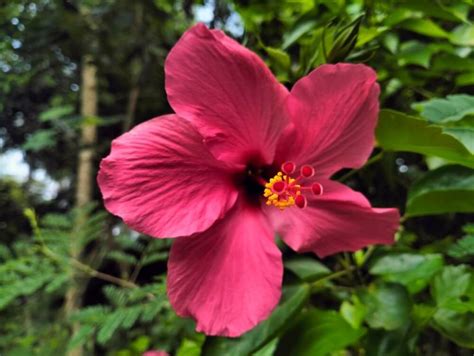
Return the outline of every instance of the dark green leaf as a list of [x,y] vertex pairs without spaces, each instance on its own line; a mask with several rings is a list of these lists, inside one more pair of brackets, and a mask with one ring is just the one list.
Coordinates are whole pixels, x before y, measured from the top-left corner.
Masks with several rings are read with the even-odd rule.
[[370,329],[366,338],[366,352],[367,356],[406,356],[415,355],[414,348],[414,343],[413,336],[410,335],[409,324],[408,324],[401,328],[390,332]]
[[431,279],[443,266],[443,260],[442,255],[436,254],[431,254],[425,255],[404,253],[402,254],[394,254],[381,257],[370,267],[370,274],[379,275],[386,281],[397,282],[406,286],[411,293],[416,293],[420,291],[428,285]]
[[314,258],[306,257],[298,257],[293,259],[289,260],[285,263],[285,267],[295,274],[301,279],[305,281],[312,281],[331,272],[327,267],[318,261]]
[[421,179],[414,183],[408,194],[406,216],[416,216],[447,213],[454,212],[474,212],[474,170],[462,166],[452,165],[448,165],[429,172],[422,177]]
[[474,256],[474,235],[467,235],[459,240],[449,248],[448,252],[447,252],[449,256],[456,258],[461,258],[469,256]]
[[409,321],[412,305],[410,297],[407,291],[402,285],[393,283],[378,284],[371,285],[367,290],[361,291],[360,296],[363,303],[367,308],[366,320],[370,327],[375,329],[382,328],[388,330],[398,329]]
[[445,309],[441,309],[436,312],[432,326],[442,334],[456,343],[461,346],[469,348],[474,348],[474,313],[461,314]]
[[376,135],[378,143],[381,147],[387,150],[413,152],[428,155],[437,156],[469,167],[474,168],[474,156],[457,140],[451,136],[443,133],[440,127],[430,125],[426,121],[391,110],[382,110],[380,114],[379,121],[376,131]]
[[278,347],[276,355],[322,356],[340,350],[357,342],[365,333],[365,329],[354,329],[344,320],[340,314],[334,311],[325,311],[312,309],[302,314],[295,324],[283,337]]
[[470,293],[474,291],[474,273],[465,265],[461,265],[457,266],[448,266],[444,267],[440,274],[437,275],[433,281],[432,294],[438,308],[443,309],[447,309],[461,313],[469,311],[474,311],[474,299],[472,294]]

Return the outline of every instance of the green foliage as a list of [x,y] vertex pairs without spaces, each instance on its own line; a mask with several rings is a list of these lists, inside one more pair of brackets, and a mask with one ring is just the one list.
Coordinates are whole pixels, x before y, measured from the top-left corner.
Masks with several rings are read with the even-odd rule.
[[456,212],[465,212],[470,213],[474,212],[474,170],[463,166],[447,165],[430,172],[414,183],[409,192],[407,203],[407,209],[406,214],[410,216],[415,216],[437,214]]
[[424,289],[429,283],[434,275],[443,267],[443,257],[439,254],[427,254],[425,255],[409,253],[399,253],[395,254],[389,254],[381,257],[371,266],[370,273],[374,275],[381,276],[385,281],[392,282],[396,282],[402,284],[412,293],[417,293]]
[[285,266],[286,268],[295,274],[300,278],[305,281],[312,281],[318,278],[326,275],[331,272],[327,267],[318,261],[313,258],[303,257],[298,257],[293,259],[286,261]]
[[405,288],[397,284],[389,284],[371,285],[368,289],[363,291],[360,296],[362,302],[367,308],[365,319],[370,327],[376,329],[382,328],[386,330],[395,330],[400,328],[407,324],[410,320],[411,302],[409,294]]
[[414,108],[420,111],[421,116],[434,123],[443,123],[453,121],[457,121],[465,117],[465,116],[474,114],[474,96],[463,94],[457,95],[449,95],[444,99],[434,99],[427,101],[414,104]]
[[69,343],[68,348],[71,349],[88,341],[93,335],[99,344],[104,344],[108,342],[121,330],[126,330],[131,329],[136,323],[149,323],[156,319],[159,315],[169,312],[169,304],[165,296],[164,280],[163,282],[149,284],[141,288],[125,289],[118,288],[110,285],[105,287],[103,291],[112,306],[92,306],[84,308],[71,317],[73,321],[79,321],[82,326],[81,331]]
[[[137,356],[152,348],[178,355],[330,355],[355,354],[394,356],[448,354],[471,354],[474,347],[474,229],[471,222],[474,209],[474,41],[474,3],[469,0],[437,1],[423,0],[369,1],[291,0],[205,1],[157,0],[148,2],[112,1],[8,1],[0,11],[0,151],[21,150],[31,171],[25,182],[15,182],[0,175],[0,355],[61,355],[80,345],[89,354]],[[167,53],[198,13],[212,15],[212,25],[222,28],[263,58],[281,82],[290,89],[296,81],[323,63],[348,62],[365,63],[376,69],[381,91],[381,111],[376,132],[377,153],[363,169],[334,175],[354,189],[363,192],[376,207],[398,206],[403,216],[394,246],[376,246],[319,260],[311,253],[300,256],[283,248],[285,272],[282,300],[269,318],[240,338],[207,337],[194,331],[194,322],[175,316],[166,296],[166,265],[171,241],[153,239],[128,229],[122,222],[100,209],[100,203],[73,210],[79,131],[83,126],[98,126],[99,141],[93,148],[97,161],[108,153],[112,139],[120,135],[126,127],[170,111],[164,90],[164,63]],[[79,116],[81,85],[80,71],[84,54],[91,55],[98,68],[100,116]],[[44,199],[33,182],[37,169],[45,171],[59,186],[56,198]],[[65,318],[64,308],[68,287],[77,285],[83,301],[70,318]],[[72,254],[71,241],[75,242],[79,255]],[[102,199],[96,188],[93,200]],[[78,333],[72,333],[73,324],[79,325]]]
[[470,234],[465,236],[457,241],[456,242],[456,243],[451,246],[447,252],[448,255],[455,258],[461,258],[469,256],[474,256],[474,235]]
[[461,164],[474,169],[474,155],[468,151],[462,143],[450,135],[444,133],[441,127],[432,125],[421,119],[390,110],[382,110],[380,114],[376,133],[378,145],[387,150],[411,152],[427,155],[437,156],[452,162]]
[[289,353],[293,353],[297,355],[326,355],[332,352],[338,351],[354,343],[364,335],[366,329],[354,329],[343,319],[341,315],[334,311],[326,311],[313,309],[302,313],[291,329],[282,340],[276,354],[286,355]]

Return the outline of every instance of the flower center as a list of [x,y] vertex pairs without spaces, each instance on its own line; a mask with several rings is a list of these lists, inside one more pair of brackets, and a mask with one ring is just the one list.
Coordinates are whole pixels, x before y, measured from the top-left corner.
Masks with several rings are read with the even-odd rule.
[[311,190],[312,194],[316,195],[321,195],[323,192],[322,184],[315,182],[308,186],[304,186],[301,184],[301,180],[313,177],[315,172],[313,167],[309,165],[303,165],[300,169],[300,174],[296,179],[291,176],[295,171],[297,166],[292,162],[286,162],[281,166],[281,170],[275,176],[265,183],[264,196],[267,200],[265,205],[274,206],[281,210],[294,205],[304,209],[307,205],[307,200],[303,193],[304,191]]

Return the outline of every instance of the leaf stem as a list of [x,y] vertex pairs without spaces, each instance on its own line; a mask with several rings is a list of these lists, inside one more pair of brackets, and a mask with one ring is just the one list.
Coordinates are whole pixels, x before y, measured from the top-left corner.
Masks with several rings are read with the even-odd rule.
[[311,289],[313,290],[317,288],[322,284],[328,281],[330,281],[334,279],[337,279],[343,276],[350,274],[355,270],[355,266],[350,266],[345,269],[337,272],[335,272],[329,275],[319,279],[311,283]]

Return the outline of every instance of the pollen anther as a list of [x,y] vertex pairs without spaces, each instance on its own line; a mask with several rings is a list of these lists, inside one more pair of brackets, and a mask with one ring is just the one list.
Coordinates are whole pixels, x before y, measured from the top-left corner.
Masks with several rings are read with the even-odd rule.
[[303,190],[311,190],[314,195],[321,195],[323,191],[322,185],[318,183],[314,183],[310,186],[302,186],[299,180],[311,177],[314,175],[314,171],[313,167],[306,165],[302,166],[300,170],[300,176],[296,178],[292,178],[289,172],[294,172],[296,169],[296,165],[292,162],[287,162],[282,165],[282,170],[285,172],[279,172],[265,184],[264,196],[267,200],[265,205],[274,206],[281,210],[294,205],[304,209],[307,205],[307,198],[302,194]]

